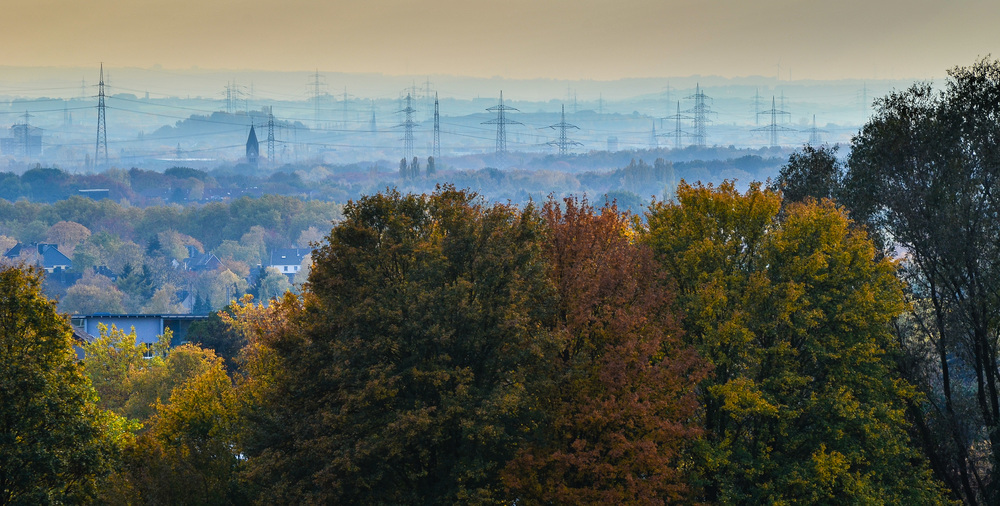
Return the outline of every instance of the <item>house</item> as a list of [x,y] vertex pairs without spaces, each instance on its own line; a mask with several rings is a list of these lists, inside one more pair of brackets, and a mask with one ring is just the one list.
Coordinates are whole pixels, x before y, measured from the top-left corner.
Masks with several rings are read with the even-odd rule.
[[217,269],[223,265],[221,261],[212,253],[201,253],[193,246],[188,245],[187,248],[189,257],[183,260],[186,271],[209,271]]
[[28,262],[43,268],[48,273],[53,273],[56,269],[67,270],[71,268],[72,264],[71,259],[59,251],[56,244],[40,243],[36,243],[26,244],[18,243],[4,254],[4,258],[10,260],[15,260],[22,259]]
[[106,314],[72,315],[71,319],[75,336],[99,336],[99,325],[104,324],[110,329],[112,325],[127,332],[135,329],[138,343],[151,344],[158,342],[158,336],[162,335],[168,327],[172,332],[171,346],[175,346],[185,342],[189,326],[194,322],[207,319],[210,315],[174,314]]
[[268,267],[274,267],[287,276],[291,282],[301,268],[301,264],[306,257],[310,257],[314,250],[311,248],[281,248],[272,250]]

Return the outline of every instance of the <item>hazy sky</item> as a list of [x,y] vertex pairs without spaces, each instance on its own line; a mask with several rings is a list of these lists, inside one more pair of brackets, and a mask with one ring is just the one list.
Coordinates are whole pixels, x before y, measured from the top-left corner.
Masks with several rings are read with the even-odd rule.
[[942,77],[946,68],[968,64],[991,53],[1000,58],[1000,0],[840,0],[816,1],[772,0],[353,0],[23,0],[4,2],[0,65],[27,66],[94,66],[102,60],[108,66],[290,70],[424,75],[449,74],[483,77],[581,79],[715,75],[727,77],[759,75],[798,79]]

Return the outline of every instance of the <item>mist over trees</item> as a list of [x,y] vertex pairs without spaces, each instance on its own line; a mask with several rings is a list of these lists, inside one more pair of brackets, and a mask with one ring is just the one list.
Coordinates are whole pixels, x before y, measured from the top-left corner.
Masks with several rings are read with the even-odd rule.
[[[684,177],[696,167],[663,159],[631,160],[612,172],[457,171],[434,160],[403,160],[385,176],[398,183],[347,202],[298,194],[204,198],[221,187],[222,174],[179,168],[164,174],[128,171],[128,192],[144,177],[201,183],[199,200],[137,204],[73,197],[47,202],[0,200],[0,245],[42,241],[72,258],[74,267],[46,275],[29,265],[45,252],[29,248],[0,269],[0,447],[0,504],[64,502],[226,504],[377,503],[578,504],[996,504],[1000,495],[1000,409],[998,265],[1000,62],[985,60],[953,70],[941,91],[921,83],[882,98],[842,159],[836,146],[807,146],[789,156],[771,182],[692,182]],[[73,329],[47,292],[55,292],[62,307],[176,311],[184,286],[211,317],[191,327],[186,344],[171,347],[171,332],[143,345],[132,331],[111,327],[90,338]],[[262,265],[271,250],[306,243],[317,249],[295,274]],[[700,165],[709,173],[771,170],[767,159],[753,156]],[[67,185],[75,177],[44,169],[17,183]],[[431,176],[479,181],[489,192],[461,189]],[[309,179],[293,172],[267,181],[290,187]],[[179,267],[196,258],[215,267],[198,272]],[[520,186],[524,200],[498,200]],[[536,199],[547,183],[562,186]]]

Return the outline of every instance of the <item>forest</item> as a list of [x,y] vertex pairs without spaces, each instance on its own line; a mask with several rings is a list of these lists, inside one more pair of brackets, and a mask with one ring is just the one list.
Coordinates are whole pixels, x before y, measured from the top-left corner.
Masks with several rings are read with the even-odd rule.
[[63,221],[97,228],[94,215],[128,215],[118,227],[84,237],[79,243],[128,240],[146,257],[197,242],[208,248],[285,244],[307,237],[316,246],[307,279],[282,295],[234,299],[203,324],[210,327],[186,345],[171,347],[169,332],[153,346],[137,344],[134,333],[112,327],[81,343],[61,309],[44,291],[45,275],[33,266],[0,269],[0,422],[0,504],[87,502],[106,504],[950,504],[1000,504],[1000,373],[1000,222],[1000,62],[985,60],[951,70],[942,90],[920,83],[877,99],[875,112],[841,157],[837,146],[806,146],[789,157],[771,182],[703,184],[669,180],[672,163],[632,164],[632,174],[670,190],[634,208],[562,193],[523,202],[500,202],[450,183],[415,192],[403,185],[362,195],[341,206],[284,196],[250,197],[190,207],[132,207],[76,197],[48,204],[0,201],[0,224],[41,236]]

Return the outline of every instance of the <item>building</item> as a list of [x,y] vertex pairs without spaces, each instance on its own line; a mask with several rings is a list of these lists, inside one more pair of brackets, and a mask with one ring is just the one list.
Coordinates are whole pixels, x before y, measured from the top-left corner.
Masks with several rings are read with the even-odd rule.
[[99,313],[87,315],[72,315],[71,319],[75,336],[79,336],[81,332],[89,336],[96,336],[100,335],[99,324],[105,324],[109,330],[112,325],[127,332],[135,329],[138,343],[147,344],[157,343],[159,337],[169,328],[172,333],[171,345],[175,346],[185,342],[189,327],[194,322],[207,319],[210,315],[174,314],[103,314]]
[[259,159],[259,143],[253,126],[251,126],[246,145],[246,159],[248,164],[255,166],[257,166]]
[[183,262],[186,270],[193,271],[207,271],[216,270],[224,264],[212,253],[200,253],[194,246],[188,245],[187,248],[188,254],[188,258],[184,259]]
[[26,123],[19,123],[10,127],[10,136],[0,139],[0,150],[3,154],[22,159],[37,158],[41,156],[42,146],[42,132],[39,128],[30,126]]
[[4,258],[8,260],[16,260],[20,259],[26,262],[43,268],[46,272],[51,274],[56,269],[67,270],[71,268],[73,262],[66,255],[59,251],[56,244],[38,243],[24,244],[18,243],[4,254]]
[[310,248],[280,248],[272,251],[268,267],[274,267],[287,276],[288,276],[290,281],[294,281],[294,276],[300,271],[302,262],[306,257],[310,257],[314,250]]

